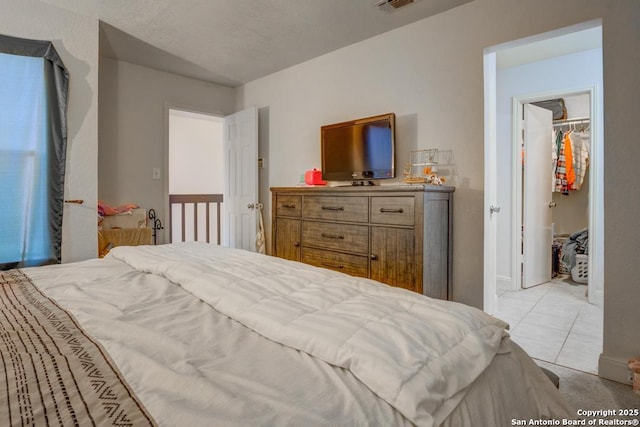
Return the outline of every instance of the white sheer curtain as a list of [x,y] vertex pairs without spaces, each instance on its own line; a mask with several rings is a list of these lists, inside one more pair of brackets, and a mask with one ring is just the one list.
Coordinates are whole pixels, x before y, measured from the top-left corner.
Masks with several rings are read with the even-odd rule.
[[48,181],[47,177],[48,159],[47,128],[48,116],[45,75],[45,59],[40,57],[31,57],[0,53],[0,265],[35,265],[45,262],[51,258],[52,246],[49,220]]

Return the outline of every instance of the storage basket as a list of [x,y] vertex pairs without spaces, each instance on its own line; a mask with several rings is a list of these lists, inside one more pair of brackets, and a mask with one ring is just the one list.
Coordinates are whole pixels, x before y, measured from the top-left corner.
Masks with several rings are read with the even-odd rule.
[[572,280],[579,283],[588,283],[588,256],[583,254],[576,254],[576,264],[571,270]]
[[554,235],[553,245],[557,245],[559,249],[559,253],[558,255],[559,259],[558,266],[558,274],[562,275],[566,275],[571,274],[570,270],[566,264],[562,260],[562,249],[563,245],[567,239],[569,235]]

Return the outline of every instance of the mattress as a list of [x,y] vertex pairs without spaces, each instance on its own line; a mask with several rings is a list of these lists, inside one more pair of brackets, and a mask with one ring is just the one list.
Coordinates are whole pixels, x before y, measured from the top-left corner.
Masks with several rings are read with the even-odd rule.
[[36,289],[64,310],[105,354],[115,372],[123,378],[142,414],[149,414],[150,422],[165,426],[254,425],[451,425],[506,425],[514,418],[569,418],[574,414],[536,364],[508,338],[503,323],[473,308],[451,302],[435,300],[383,284],[272,257],[195,242],[166,245],[114,248],[105,259],[27,269],[23,272]]

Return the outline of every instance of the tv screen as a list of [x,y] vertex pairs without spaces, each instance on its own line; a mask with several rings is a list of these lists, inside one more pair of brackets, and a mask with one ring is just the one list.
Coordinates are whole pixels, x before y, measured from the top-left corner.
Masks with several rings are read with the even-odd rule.
[[353,181],[394,178],[395,114],[391,113],[377,116],[324,126],[321,127],[321,142],[322,174],[323,180],[336,181]]

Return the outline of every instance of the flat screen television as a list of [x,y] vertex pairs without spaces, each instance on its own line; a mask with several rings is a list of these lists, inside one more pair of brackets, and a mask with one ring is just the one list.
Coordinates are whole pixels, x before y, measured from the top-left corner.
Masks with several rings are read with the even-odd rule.
[[353,185],[376,179],[387,179],[395,177],[394,161],[395,141],[395,113],[381,115],[323,126],[321,126],[321,146],[322,176],[323,180],[332,181],[352,181]]

